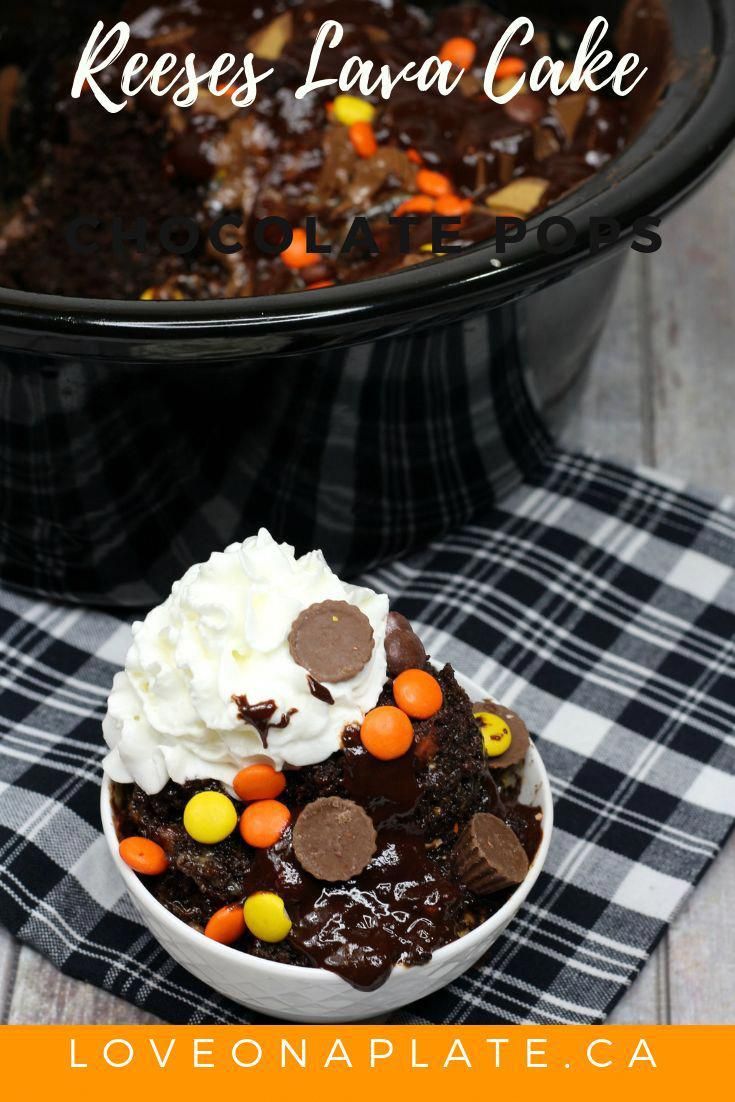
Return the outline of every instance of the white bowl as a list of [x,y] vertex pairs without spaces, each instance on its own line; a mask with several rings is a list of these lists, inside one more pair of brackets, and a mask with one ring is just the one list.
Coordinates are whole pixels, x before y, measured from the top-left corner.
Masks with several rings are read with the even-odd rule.
[[[436,950],[428,963],[414,967],[395,966],[386,982],[374,992],[356,990],[337,975],[321,969],[275,963],[220,944],[195,931],[164,908],[118,855],[119,842],[112,817],[110,784],[106,777],[102,785],[101,810],[103,829],[114,861],[143,922],[172,958],[203,982],[229,999],[272,1017],[304,1023],[346,1022],[381,1016],[430,994],[456,979],[482,957],[505,929],[523,903],[541,872],[549,847],[553,817],[551,791],[547,775],[538,750],[532,745],[526,758],[521,796],[525,802],[541,806],[543,817],[542,841],[525,880],[492,917],[458,940]],[[489,695],[469,679],[457,674],[459,681],[474,701]]]

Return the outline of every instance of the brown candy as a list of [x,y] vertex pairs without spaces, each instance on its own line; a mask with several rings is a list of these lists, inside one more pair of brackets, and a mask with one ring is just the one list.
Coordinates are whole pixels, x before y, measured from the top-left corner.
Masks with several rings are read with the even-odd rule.
[[385,646],[388,674],[392,678],[409,669],[422,669],[426,661],[426,653],[421,641],[414,632],[396,631],[386,637]]
[[505,112],[513,120],[523,125],[532,125],[539,122],[544,116],[547,110],[547,104],[543,97],[531,94],[519,94],[502,106]]
[[363,808],[352,801],[336,797],[320,798],[305,806],[298,818],[293,831],[293,847],[297,858],[304,869],[318,880],[333,882],[347,880],[357,875],[366,868],[376,851],[376,832],[371,819]]
[[491,700],[485,700],[472,705],[473,713],[485,712],[499,716],[506,723],[510,730],[512,739],[510,747],[503,753],[496,757],[487,757],[486,764],[492,769],[503,769],[520,763],[526,756],[530,743],[530,738],[528,730],[524,722],[519,715],[510,709]]
[[413,630],[410,622],[406,616],[399,612],[391,610],[388,614],[386,622],[386,635],[398,630],[412,631]]
[[290,652],[295,662],[306,669],[318,683],[336,683],[349,680],[361,671],[370,659],[374,645],[373,631],[369,620],[361,610],[345,601],[326,600],[312,605],[301,612],[292,625],[289,637]]
[[474,815],[459,837],[453,852],[454,870],[459,880],[475,894],[489,894],[521,883],[527,874],[529,865],[527,856],[519,840],[507,824],[495,816],[487,813],[479,813]]
[[408,669],[423,668],[426,662],[426,652],[420,639],[413,630],[407,618],[398,612],[390,612],[387,619],[385,647],[388,675],[393,678]]
[[575,94],[569,94],[559,97],[555,105],[555,112],[562,126],[569,144],[573,142],[576,132],[585,113],[590,97],[589,93],[579,93]]

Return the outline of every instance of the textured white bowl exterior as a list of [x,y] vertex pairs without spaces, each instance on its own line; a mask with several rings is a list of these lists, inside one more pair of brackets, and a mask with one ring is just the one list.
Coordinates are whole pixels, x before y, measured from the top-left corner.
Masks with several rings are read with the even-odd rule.
[[[543,841],[525,880],[496,914],[459,940],[437,950],[428,964],[408,968],[401,966],[394,968],[386,983],[374,992],[357,991],[339,977],[322,969],[297,967],[266,961],[212,941],[168,913],[120,858],[111,807],[111,787],[106,777],[102,785],[101,813],[104,832],[114,861],[144,924],[173,958],[201,981],[234,1001],[269,1016],[301,1023],[349,1022],[384,1015],[429,994],[453,981],[481,958],[507,926],[528,895],[542,868],[549,848],[553,816],[551,793],[548,778],[538,751],[532,745],[526,760],[521,798],[540,805],[543,813]],[[458,675],[458,679],[474,701],[486,698],[488,694],[468,678]]]

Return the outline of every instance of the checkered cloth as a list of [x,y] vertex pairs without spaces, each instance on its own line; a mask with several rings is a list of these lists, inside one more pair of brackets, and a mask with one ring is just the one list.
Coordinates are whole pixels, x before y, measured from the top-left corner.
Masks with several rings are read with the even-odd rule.
[[[674,484],[590,458],[556,453],[500,507],[410,558],[376,570],[363,580],[388,594],[419,625],[434,658],[447,659],[525,716],[536,735],[551,777],[558,821],[547,865],[528,902],[487,961],[437,994],[395,1015],[398,1023],[600,1022],[638,973],[661,934],[727,838],[735,811],[735,516],[728,501],[715,507]],[[66,973],[99,985],[172,1022],[244,1022],[249,1014],[201,985],[165,955],[141,925],[110,860],[99,826],[100,723],[113,673],[124,657],[130,627],[112,615],[71,609],[0,591],[0,918],[17,937],[41,951]]]

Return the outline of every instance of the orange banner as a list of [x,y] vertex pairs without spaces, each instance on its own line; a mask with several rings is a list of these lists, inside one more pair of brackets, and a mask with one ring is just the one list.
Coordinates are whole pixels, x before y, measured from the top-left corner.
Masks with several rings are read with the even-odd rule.
[[6,1098],[14,1086],[22,1099],[47,1096],[58,1102],[142,1100],[174,1092],[227,1092],[229,1098],[257,1090],[259,1101],[266,1091],[313,1099],[316,1091],[329,1098],[339,1095],[349,1102],[407,1100],[418,1093],[422,1102],[445,1101],[449,1092],[461,1092],[460,1098],[511,1091],[534,1092],[551,1100],[577,1098],[595,1102],[670,1099],[700,1092],[704,1082],[729,1082],[730,1057],[735,1040],[735,1027],[551,1027],[351,1026],[307,1027],[286,1025],[261,1027],[0,1026],[0,1054]]

